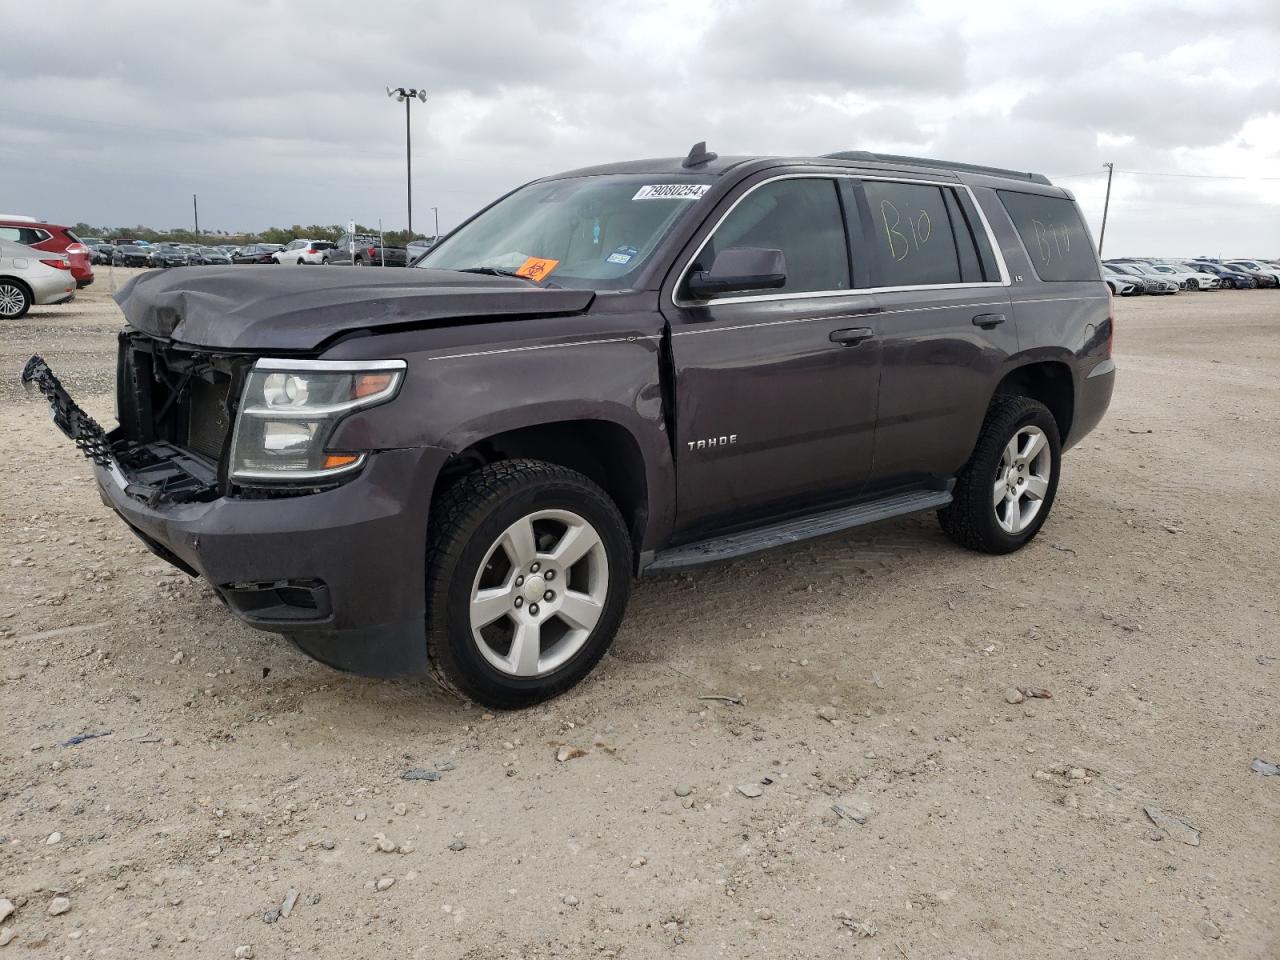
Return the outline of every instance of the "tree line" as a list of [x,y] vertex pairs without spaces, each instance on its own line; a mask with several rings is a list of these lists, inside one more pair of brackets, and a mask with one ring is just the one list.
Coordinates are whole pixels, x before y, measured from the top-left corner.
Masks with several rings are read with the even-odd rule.
[[[198,234],[192,230],[184,228],[161,230],[141,225],[130,227],[107,227],[78,223],[72,229],[79,237],[100,237],[107,241],[119,238],[142,240],[154,243],[163,242],[216,245],[223,244],[247,245],[255,243],[286,244],[296,238],[336,241],[346,230],[345,225],[294,225],[290,227],[272,227],[261,231],[236,233],[224,231],[203,231]],[[384,243],[389,246],[405,246],[412,240],[432,240],[429,236],[405,230],[383,232]],[[377,237],[377,228],[357,224],[356,233]]]

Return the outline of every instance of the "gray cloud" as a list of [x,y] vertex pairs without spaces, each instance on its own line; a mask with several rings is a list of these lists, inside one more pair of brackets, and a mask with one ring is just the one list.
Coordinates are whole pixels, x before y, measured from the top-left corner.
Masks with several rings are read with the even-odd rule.
[[[1234,0],[1221,16],[1151,1],[1094,11],[1056,8],[1051,17],[1008,0],[970,11],[934,4],[800,0],[697,6],[674,0],[619,6],[586,2],[399,3],[354,7],[331,0],[220,0],[215,4],[88,5],[77,8],[74,31],[35,4],[6,9],[6,28],[24,42],[10,45],[0,65],[0,208],[71,222],[186,224],[192,193],[200,193],[204,224],[227,229],[357,219],[403,226],[403,107],[384,97],[385,84],[424,85],[431,99],[413,108],[415,224],[435,205],[446,227],[518,183],[543,174],[608,160],[682,154],[699,138],[721,153],[801,155],[856,148],[924,154],[1061,174],[1098,171],[1104,159],[1128,169],[1280,175],[1280,90],[1272,66],[1280,35],[1280,6],[1269,0]],[[1182,207],[1276,202],[1260,182],[1236,183],[1227,194],[1189,180],[1123,184],[1118,209],[1140,219],[1134,241],[1197,245],[1210,218],[1172,217]],[[1278,218],[1252,218],[1252,242],[1280,249]],[[1068,180],[1087,207],[1099,201],[1097,176]]]
[[771,6],[772,14],[762,14],[759,4],[736,4],[724,8],[708,32],[705,65],[723,77],[733,77],[740,85],[781,84],[823,90],[905,90],[943,92],[964,87],[966,52],[956,27],[936,20],[909,4],[876,5],[830,0],[797,0],[784,6]]

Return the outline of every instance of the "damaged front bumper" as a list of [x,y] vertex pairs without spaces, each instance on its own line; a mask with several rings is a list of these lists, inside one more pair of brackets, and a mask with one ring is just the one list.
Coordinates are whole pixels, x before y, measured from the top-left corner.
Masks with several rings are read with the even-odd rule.
[[430,447],[387,450],[370,456],[361,474],[340,487],[285,496],[231,496],[220,492],[217,464],[166,442],[139,444],[105,431],[74,402],[42,359],[33,356],[22,376],[49,400],[55,424],[94,462],[101,498],[155,554],[193,576],[203,576],[238,618],[255,628],[284,634],[305,652],[332,667],[372,676],[418,675],[426,671],[424,588],[427,511],[435,479],[448,453]]

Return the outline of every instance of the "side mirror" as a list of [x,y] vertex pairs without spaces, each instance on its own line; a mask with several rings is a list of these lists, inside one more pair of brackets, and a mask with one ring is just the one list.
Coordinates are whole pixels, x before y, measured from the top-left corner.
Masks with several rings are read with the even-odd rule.
[[786,265],[784,253],[778,249],[738,247],[724,250],[717,255],[710,269],[691,273],[686,282],[689,294],[696,299],[709,299],[726,294],[760,290],[779,289],[786,283]]

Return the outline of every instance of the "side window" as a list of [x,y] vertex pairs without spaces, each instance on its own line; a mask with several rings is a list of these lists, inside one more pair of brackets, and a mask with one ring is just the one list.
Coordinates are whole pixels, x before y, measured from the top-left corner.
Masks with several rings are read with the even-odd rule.
[[997,192],[1022,240],[1039,279],[1043,281],[1095,281],[1099,279],[1096,257],[1091,241],[1074,202],[1064,198],[1002,190]]
[[875,248],[879,254],[873,285],[880,287],[949,284],[982,279],[975,274],[980,268],[971,238],[966,239],[965,265],[962,261],[952,226],[953,217],[962,214],[951,190],[937,186],[868,180],[862,184],[870,209]]
[[0,239],[16,242],[21,242],[21,235],[18,228],[8,227],[0,227]]
[[784,287],[768,293],[796,293],[849,289],[851,285],[847,237],[835,181],[828,178],[798,178],[775,181],[759,187],[747,194],[720,225],[698,257],[694,269],[710,269],[717,253],[735,247],[752,247],[782,250],[786,260],[787,279]]

